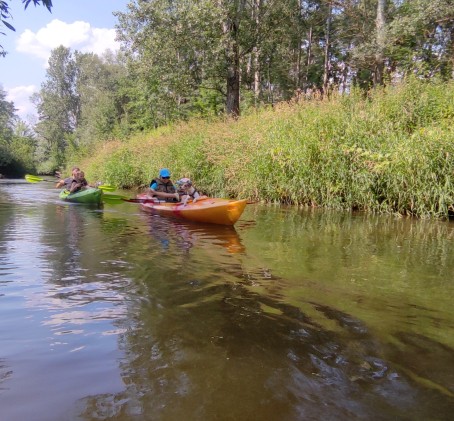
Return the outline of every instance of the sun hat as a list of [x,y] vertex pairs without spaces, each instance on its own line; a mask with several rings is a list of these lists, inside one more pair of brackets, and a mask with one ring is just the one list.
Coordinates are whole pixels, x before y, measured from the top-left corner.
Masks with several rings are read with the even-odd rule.
[[159,173],[159,177],[170,177],[170,173],[169,169],[165,168],[161,168],[163,169],[160,169]]

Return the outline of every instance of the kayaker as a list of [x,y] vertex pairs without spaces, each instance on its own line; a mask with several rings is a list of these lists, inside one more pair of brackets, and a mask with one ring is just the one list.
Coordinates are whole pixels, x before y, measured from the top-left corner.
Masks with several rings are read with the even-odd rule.
[[69,190],[70,193],[74,193],[79,191],[87,187],[88,186],[88,182],[86,180],[84,176],[84,172],[82,171],[77,171],[70,187]]
[[159,172],[159,177],[151,181],[149,190],[148,195],[150,197],[157,197],[158,199],[162,199],[167,202],[179,202],[180,199],[175,187],[170,177],[171,174],[169,169],[165,168],[161,168]]
[[91,186],[85,178],[85,174],[84,172],[80,170],[80,180],[82,184],[83,187],[87,187],[90,186],[91,188],[92,184]]
[[69,191],[73,182],[74,180],[75,182],[77,172],[81,170],[76,166],[72,168],[71,172],[71,176],[67,178],[59,180],[55,186],[56,188],[60,188],[65,187],[65,189]]

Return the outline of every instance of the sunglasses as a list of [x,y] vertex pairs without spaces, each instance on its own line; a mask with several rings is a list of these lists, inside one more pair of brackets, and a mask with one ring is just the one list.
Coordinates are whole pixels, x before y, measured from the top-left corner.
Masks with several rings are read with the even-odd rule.
[[170,177],[160,177],[163,179],[170,179]]

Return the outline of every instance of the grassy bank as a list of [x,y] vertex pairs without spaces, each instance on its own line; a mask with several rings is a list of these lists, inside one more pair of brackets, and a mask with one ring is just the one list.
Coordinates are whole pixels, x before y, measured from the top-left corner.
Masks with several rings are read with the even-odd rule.
[[194,180],[199,189],[210,195],[251,198],[271,202],[278,202],[343,209],[354,209],[438,217],[447,215],[449,207],[454,203],[454,186],[452,179],[454,168],[454,83],[431,83],[411,80],[398,86],[376,91],[366,98],[357,91],[347,96],[335,96],[326,101],[311,100],[296,104],[287,104],[244,117],[237,121],[193,121],[134,137],[126,142],[112,142],[105,145],[81,163],[91,179],[98,179],[126,188],[147,185],[162,166],[169,167],[176,178],[186,176]]

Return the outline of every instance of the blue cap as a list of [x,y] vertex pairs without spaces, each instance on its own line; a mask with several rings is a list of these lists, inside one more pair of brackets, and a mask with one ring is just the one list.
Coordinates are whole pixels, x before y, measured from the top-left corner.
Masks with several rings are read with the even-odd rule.
[[163,168],[161,169],[160,169],[159,173],[159,177],[170,177],[170,172],[167,168]]

